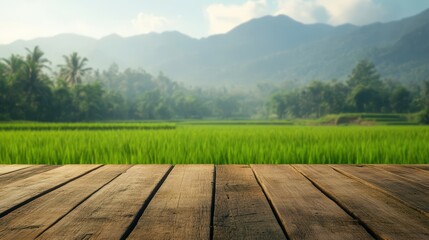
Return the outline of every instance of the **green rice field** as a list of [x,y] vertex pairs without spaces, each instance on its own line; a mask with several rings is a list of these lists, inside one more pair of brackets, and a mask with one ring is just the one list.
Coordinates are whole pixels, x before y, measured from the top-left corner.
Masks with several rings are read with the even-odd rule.
[[419,126],[300,126],[256,124],[252,125],[207,125],[150,123],[146,124],[130,123],[117,124],[111,123],[101,124],[5,124],[0,126],[0,164],[142,164],[151,163],[192,164],[203,163],[226,164],[270,164],[293,163],[329,164],[420,164],[429,163],[429,127]]
[[132,130],[148,130],[171,129],[175,129],[176,124],[172,123],[43,123],[24,122],[20,123],[4,123],[0,124],[0,131],[32,130],[32,131],[39,130]]

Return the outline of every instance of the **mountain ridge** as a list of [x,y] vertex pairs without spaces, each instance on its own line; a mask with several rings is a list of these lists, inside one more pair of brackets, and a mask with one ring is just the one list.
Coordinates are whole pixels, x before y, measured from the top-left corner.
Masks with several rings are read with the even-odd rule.
[[89,59],[89,65],[94,68],[107,69],[113,62],[124,68],[142,68],[150,72],[163,72],[174,80],[193,85],[249,85],[264,82],[278,83],[287,80],[293,80],[304,84],[311,80],[344,79],[353,66],[361,59],[367,59],[374,62],[383,76],[412,84],[420,82],[429,76],[429,54],[425,54],[429,48],[427,41],[429,34],[429,9],[415,16],[386,23],[378,23],[362,26],[348,24],[337,26],[322,24],[303,24],[285,15],[263,17],[251,20],[234,28],[229,32],[199,39],[193,38],[177,31],[143,34],[127,37],[123,37],[117,34],[110,34],[99,39],[73,34],[61,34],[51,37],[43,37],[27,41],[19,40],[9,44],[0,45],[0,58],[8,58],[12,53],[25,54],[25,48],[31,48],[38,45],[55,65],[63,62],[62,56],[75,52]]

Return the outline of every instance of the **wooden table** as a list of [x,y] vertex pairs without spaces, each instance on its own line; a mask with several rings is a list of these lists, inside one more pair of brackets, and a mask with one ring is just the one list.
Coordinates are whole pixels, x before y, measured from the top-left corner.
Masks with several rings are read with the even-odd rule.
[[49,166],[44,165],[0,165],[0,239],[201,239],[413,239],[429,239],[429,165],[215,165],[84,165]]

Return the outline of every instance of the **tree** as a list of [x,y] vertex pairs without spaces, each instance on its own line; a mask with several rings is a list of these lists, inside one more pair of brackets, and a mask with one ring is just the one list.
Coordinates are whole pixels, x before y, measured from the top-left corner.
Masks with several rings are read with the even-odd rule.
[[7,59],[2,59],[5,64],[4,69],[4,73],[6,76],[7,82],[10,86],[9,98],[7,99],[11,102],[10,115],[15,119],[42,120],[47,117],[47,115],[52,94],[49,86],[50,82],[49,78],[43,73],[43,69],[50,68],[46,65],[50,62],[44,56],[44,54],[37,45],[33,50],[27,49],[27,54],[24,59],[16,54]]
[[377,72],[377,71],[374,64],[366,60],[361,60],[355,67],[352,71],[352,72],[347,81],[347,83],[350,88],[354,88],[360,85],[364,87],[374,87],[378,88],[381,85],[380,76]]
[[11,58],[6,58],[2,59],[4,63],[5,63],[3,69],[4,75],[6,75],[9,79],[10,77],[10,81],[14,81],[11,79],[14,79],[18,74],[22,73],[23,68],[24,64],[24,61],[21,56],[13,54],[9,57]]
[[76,113],[78,110],[76,106],[73,101],[74,100],[74,96],[71,90],[64,81],[59,81],[56,87],[53,92],[53,97],[52,110],[55,114],[52,120],[59,121],[77,121]]
[[5,74],[4,75],[5,69],[5,65],[0,62],[0,120],[7,120],[9,117],[9,107],[8,101],[9,95],[8,97],[9,90],[8,83],[7,85]]
[[12,119],[19,118],[17,119],[24,118],[24,112],[23,108],[25,105],[25,96],[26,95],[22,94],[25,82],[25,78],[23,70],[24,62],[23,58],[21,56],[12,54],[9,58],[3,58],[2,61],[4,62],[3,67],[3,81],[4,97],[8,97],[2,102],[3,106],[7,109],[8,113],[7,113]]
[[50,69],[48,65],[50,62],[49,60],[43,57],[44,56],[44,52],[40,50],[41,49],[37,46],[32,50],[26,48],[27,52],[28,52],[24,63],[25,68],[24,68],[28,78],[31,82],[35,82],[40,79],[39,78],[42,73],[43,69]]
[[355,106],[357,112],[380,112],[382,107],[382,99],[381,99],[379,91],[377,91],[377,89],[360,85],[357,85],[350,94],[348,99],[351,103],[351,104]]
[[420,122],[424,124],[429,124],[429,81],[424,81],[423,84],[422,93],[421,91],[422,105],[423,109],[421,114],[420,117]]
[[85,67],[87,63],[88,59],[86,58],[82,58],[75,52],[74,52],[69,56],[64,55],[63,57],[66,63],[65,65],[59,65],[60,69],[61,68],[60,72],[60,76],[64,78],[66,82],[67,82],[72,85],[81,84],[82,80],[82,77],[84,77],[86,73],[87,73],[93,69]]
[[346,102],[347,96],[349,93],[349,88],[342,82],[340,82],[336,80],[332,80],[329,86],[325,91],[325,97],[329,107],[328,113],[340,113],[346,111],[347,111],[347,107]]
[[103,100],[104,91],[101,84],[97,82],[93,83],[84,85],[76,85],[73,89],[73,104],[76,110],[74,114],[75,114],[74,119],[81,121],[85,121],[102,120],[106,112],[105,103]]
[[25,96],[26,119],[33,120],[43,120],[47,113],[52,95],[51,90],[49,86],[50,82],[48,77],[43,73],[43,69],[49,69],[48,64],[50,64],[49,60],[43,57],[44,54],[37,45],[33,50],[27,49],[27,55],[23,66],[24,78],[23,89],[23,93]]
[[404,87],[402,86],[397,86],[393,91],[390,97],[390,100],[391,108],[394,112],[399,113],[405,113],[410,109],[410,105],[412,101],[412,99],[411,92]]
[[284,119],[286,116],[286,110],[287,106],[285,97],[287,97],[283,94],[281,93],[277,93],[271,96],[271,104],[275,112],[278,119]]

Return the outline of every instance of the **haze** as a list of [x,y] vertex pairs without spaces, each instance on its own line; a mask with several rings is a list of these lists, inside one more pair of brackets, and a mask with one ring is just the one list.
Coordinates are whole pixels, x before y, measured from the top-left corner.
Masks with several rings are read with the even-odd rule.
[[196,38],[205,37],[214,34],[224,33],[246,21],[266,15],[274,15],[285,14],[300,22],[307,23],[327,23],[335,25],[350,23],[358,25],[368,24],[374,22],[385,22],[400,19],[414,15],[429,7],[429,1],[423,0],[404,1],[400,0],[241,0],[226,1],[194,0],[181,1],[175,0],[156,1],[152,0],[145,1],[129,0],[120,1],[67,0],[0,0],[0,44],[6,44],[19,39],[29,40],[34,38],[52,36],[63,33],[73,33],[98,38],[114,33],[124,36],[129,36],[152,32],[161,32],[171,30],[175,30]]

